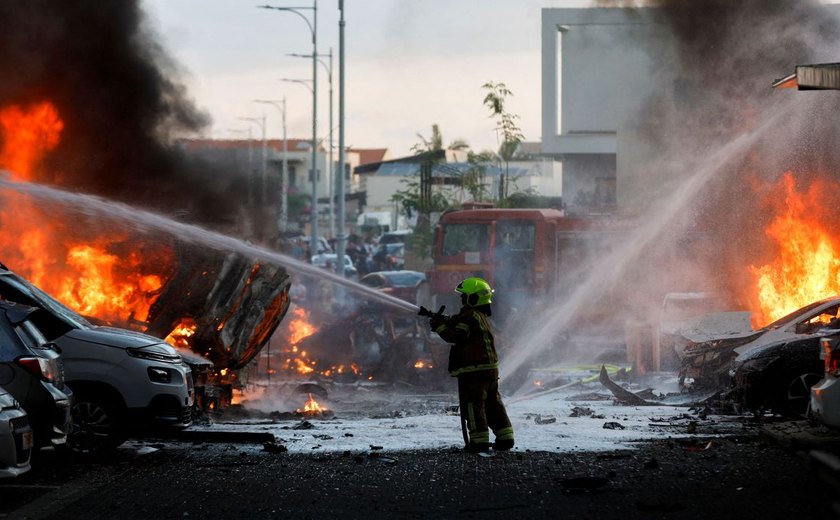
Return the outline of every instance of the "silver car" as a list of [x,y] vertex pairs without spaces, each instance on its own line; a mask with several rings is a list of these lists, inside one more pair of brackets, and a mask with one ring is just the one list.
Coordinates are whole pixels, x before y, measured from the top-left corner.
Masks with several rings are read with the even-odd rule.
[[33,433],[29,423],[27,415],[20,407],[16,400],[0,386],[0,478],[17,476],[30,470],[30,460],[32,449],[34,444]]

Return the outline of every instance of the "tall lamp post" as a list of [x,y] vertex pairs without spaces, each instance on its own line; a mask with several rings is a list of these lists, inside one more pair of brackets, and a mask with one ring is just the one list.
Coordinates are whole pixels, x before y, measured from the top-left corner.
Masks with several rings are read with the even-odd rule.
[[[321,54],[316,57],[317,61],[323,66],[328,75],[329,96],[329,152],[327,164],[327,171],[329,202],[329,217],[330,235],[334,237],[336,235],[335,228],[335,222],[334,199],[335,189],[333,161],[334,154],[333,125],[333,53],[331,47],[328,54]],[[287,56],[303,58],[311,58],[312,56],[308,54],[291,53]],[[329,57],[328,64],[321,59],[323,57]]]
[[[346,245],[345,226],[345,189],[344,185],[345,163],[345,87],[344,74],[345,70],[344,49],[344,31],[345,27],[344,12],[344,0],[337,0],[340,12],[339,29],[339,102],[338,115],[339,139],[338,143],[339,149],[339,161],[338,174],[336,178],[336,187],[338,202],[338,236],[336,242],[336,247],[337,258],[343,259]],[[336,261],[336,273],[340,276],[344,277],[344,261]]]
[[[317,189],[317,53],[317,0],[313,0],[312,7],[279,7],[267,5],[258,6],[259,8],[290,12],[295,14],[304,20],[311,32],[313,48],[312,53],[312,92],[313,96],[312,109],[312,201],[310,253],[317,253],[318,236]],[[312,20],[302,13],[303,10],[312,10]]]
[[286,126],[286,97],[284,96],[282,100],[266,100],[258,99],[253,101],[257,103],[269,104],[281,111],[282,117],[282,131],[283,149],[281,179],[281,183],[280,206],[277,224],[280,233],[285,233],[288,222],[288,154]]

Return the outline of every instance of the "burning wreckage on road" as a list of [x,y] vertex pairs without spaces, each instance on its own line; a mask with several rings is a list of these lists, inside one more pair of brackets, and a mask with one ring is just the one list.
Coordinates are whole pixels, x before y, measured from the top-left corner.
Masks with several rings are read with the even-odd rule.
[[[811,387],[823,377],[824,363],[821,357],[823,338],[834,338],[840,335],[840,298],[835,297],[814,302],[787,315],[761,328],[716,335],[697,328],[681,331],[686,343],[684,348],[675,352],[679,360],[679,383],[683,391],[719,390],[724,401],[732,403],[738,410],[760,413],[769,410],[786,416],[803,417],[808,415]],[[706,324],[716,315],[707,315]]]

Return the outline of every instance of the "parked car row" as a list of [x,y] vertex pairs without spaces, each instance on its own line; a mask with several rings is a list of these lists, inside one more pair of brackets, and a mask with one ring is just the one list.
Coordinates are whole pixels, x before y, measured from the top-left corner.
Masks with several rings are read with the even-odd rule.
[[0,420],[0,424],[9,426],[0,430],[0,476],[13,476],[27,470],[31,449],[67,446],[74,451],[86,453],[115,448],[133,431],[153,425],[184,427],[191,424],[194,388],[191,370],[176,350],[159,338],[127,330],[94,325],[29,282],[0,264],[0,385],[10,396],[0,390]]

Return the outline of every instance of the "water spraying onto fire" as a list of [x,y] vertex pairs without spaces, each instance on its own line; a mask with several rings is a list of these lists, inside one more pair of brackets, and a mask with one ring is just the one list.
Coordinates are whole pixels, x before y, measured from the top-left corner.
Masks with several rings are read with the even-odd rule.
[[258,258],[287,268],[292,271],[332,282],[368,299],[383,303],[392,309],[416,313],[419,307],[410,303],[357,283],[320,268],[261,246],[250,244],[239,239],[206,229],[196,225],[182,223],[161,215],[90,195],[69,192],[34,183],[22,183],[11,181],[6,174],[0,176],[0,189],[28,196],[31,200],[48,203],[56,211],[62,208],[72,215],[88,217],[107,218],[139,233],[154,236],[167,235],[176,237],[187,242],[200,244],[221,251],[233,251],[248,257]]
[[[573,328],[575,318],[583,307],[599,302],[607,306],[606,296],[615,286],[625,284],[636,266],[644,262],[645,255],[657,239],[661,239],[663,231],[675,221],[681,212],[707,185],[717,175],[725,174],[724,169],[730,161],[741,156],[776,124],[786,116],[786,111],[780,111],[755,130],[744,134],[722,146],[706,160],[704,165],[698,169],[672,192],[662,196],[658,205],[650,208],[649,214],[640,219],[644,223],[624,236],[608,255],[602,256],[591,266],[585,279],[581,279],[569,296],[559,306],[547,309],[523,323],[512,334],[517,340],[517,349],[509,354],[502,362],[502,381],[524,366],[539,359],[551,350],[555,351],[551,359],[557,360],[556,351],[564,348],[558,343],[567,331]],[[598,353],[589,351],[588,361]]]

